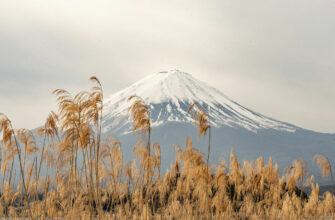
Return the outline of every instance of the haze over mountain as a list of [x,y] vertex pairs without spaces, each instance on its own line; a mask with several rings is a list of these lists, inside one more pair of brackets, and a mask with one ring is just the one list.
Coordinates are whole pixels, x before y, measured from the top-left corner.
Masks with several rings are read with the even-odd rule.
[[290,165],[294,159],[302,158],[306,160],[309,170],[321,180],[316,165],[312,165],[312,159],[315,154],[319,153],[327,155],[332,163],[335,155],[335,134],[323,134],[300,128],[291,124],[270,118],[240,105],[227,97],[221,91],[206,84],[196,79],[189,74],[177,70],[163,71],[149,76],[107,98],[105,102],[103,122],[103,131],[105,135],[113,135],[121,140],[126,161],[132,158],[131,150],[137,140],[136,135],[132,131],[132,122],[128,110],[130,103],[126,100],[133,95],[138,95],[144,99],[151,113],[152,129],[152,141],[156,141],[161,145],[162,153],[162,167],[166,169],[175,156],[172,145],[177,144],[183,147],[187,137],[191,136],[195,146],[203,152],[207,153],[206,141],[202,137],[199,141],[196,136],[197,132],[191,114],[187,112],[189,106],[193,103],[197,102],[209,113],[212,130],[211,159],[212,163],[216,163],[223,159],[229,160],[229,152],[233,147],[240,160],[253,160],[263,155],[265,162],[271,156],[279,165],[281,170]]

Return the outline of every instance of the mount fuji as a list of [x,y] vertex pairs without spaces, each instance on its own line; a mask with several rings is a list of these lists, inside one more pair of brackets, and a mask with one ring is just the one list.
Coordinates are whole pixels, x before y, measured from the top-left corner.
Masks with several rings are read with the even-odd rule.
[[240,160],[254,160],[261,156],[267,161],[270,156],[279,166],[281,170],[290,165],[294,159],[302,158],[307,162],[309,174],[314,174],[317,180],[326,183],[321,177],[317,167],[311,163],[315,154],[323,154],[327,156],[332,164],[335,157],[335,134],[320,133],[301,128],[294,125],[276,120],[253,111],[231,100],[220,91],[198,80],[191,75],[177,70],[164,71],[151,75],[116,93],[108,98],[104,103],[103,132],[106,136],[111,135],[117,137],[121,142],[125,160],[132,160],[132,148],[137,140],[136,135],[132,131],[132,122],[128,110],[130,103],[126,100],[133,95],[140,96],[146,103],[151,115],[152,133],[152,142],[157,142],[161,145],[162,159],[162,167],[166,169],[175,157],[173,145],[177,144],[183,147],[187,137],[191,137],[195,147],[207,154],[206,140],[197,138],[197,129],[191,114],[187,112],[189,106],[193,103],[198,103],[208,112],[212,129],[211,146],[211,164],[217,163],[222,159],[228,161],[230,149],[234,148],[236,154]]

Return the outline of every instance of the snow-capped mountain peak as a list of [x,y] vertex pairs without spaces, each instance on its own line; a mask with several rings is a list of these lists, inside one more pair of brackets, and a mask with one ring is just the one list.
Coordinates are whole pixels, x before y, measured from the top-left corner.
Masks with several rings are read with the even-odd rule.
[[129,87],[115,94],[107,100],[107,102],[117,96],[121,94],[135,94],[141,97],[148,103],[154,103],[154,104],[171,101],[180,101],[189,102],[200,101],[199,97],[201,100],[210,98],[210,94],[207,93],[209,88],[208,86],[192,77],[190,74],[176,70],[172,70],[170,71],[162,71],[156,74],[152,74],[139,81],[135,83]]
[[128,111],[130,104],[127,100],[131,95],[137,95],[143,98],[150,109],[152,124],[154,126],[159,126],[168,122],[174,122],[193,123],[192,115],[186,111],[190,105],[196,102],[203,106],[209,113],[212,126],[219,127],[225,126],[234,127],[238,126],[255,132],[259,129],[273,129],[291,131],[295,131],[297,127],[270,118],[254,112],[246,108],[231,100],[220,91],[196,79],[190,74],[176,70],[162,71],[158,73],[150,75],[128,87],[116,93],[106,100],[104,111],[104,127],[105,131],[118,131],[123,133],[131,131],[131,123]]

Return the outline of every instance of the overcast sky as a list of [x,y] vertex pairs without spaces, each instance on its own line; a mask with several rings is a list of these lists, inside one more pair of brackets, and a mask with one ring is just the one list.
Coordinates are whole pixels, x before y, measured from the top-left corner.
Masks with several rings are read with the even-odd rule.
[[149,74],[163,70],[176,69],[187,72],[224,92],[227,96],[241,104],[265,115],[312,130],[335,133],[335,0],[163,0],[132,0],[108,0],[104,1],[66,0],[11,0],[0,2],[0,112],[6,113],[16,127],[32,128],[41,125],[50,110],[56,110],[55,97],[50,93],[57,88],[64,88],[74,92],[89,89],[91,85],[88,79],[92,74],[98,76],[104,85],[106,96],[126,87]]

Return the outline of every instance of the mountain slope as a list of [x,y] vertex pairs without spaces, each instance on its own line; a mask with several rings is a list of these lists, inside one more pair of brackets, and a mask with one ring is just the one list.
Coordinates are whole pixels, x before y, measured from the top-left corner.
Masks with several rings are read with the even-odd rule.
[[180,122],[193,123],[192,115],[187,112],[188,107],[193,103],[197,102],[206,109],[209,113],[212,126],[219,128],[224,126],[235,127],[242,127],[248,130],[256,132],[259,129],[274,129],[295,132],[298,128],[290,124],[278,121],[254,112],[246,108],[231,100],[218,90],[198,80],[186,73],[175,70],[171,71],[165,71],[151,75],[123,90],[115,94],[105,101],[105,106],[104,127],[106,132],[116,130],[123,132],[129,132],[129,120],[127,99],[132,95],[137,95],[143,98],[151,110],[152,123],[153,127],[158,126],[166,122]]
[[209,112],[212,127],[211,148],[211,163],[217,163],[222,159],[228,160],[230,151],[233,147],[240,160],[254,160],[263,155],[265,162],[270,156],[278,164],[281,170],[290,165],[294,159],[302,158],[306,160],[310,174],[314,174],[320,183],[330,183],[322,180],[320,173],[316,165],[312,164],[313,156],[318,153],[327,155],[334,167],[333,157],[335,159],[335,134],[324,134],[311,131],[261,115],[231,100],[218,90],[196,79],[189,74],[174,70],[151,75],[108,98],[105,103],[103,122],[103,131],[105,135],[113,135],[120,139],[125,160],[133,160],[132,149],[137,141],[137,136],[131,132],[132,122],[128,110],[130,103],[126,100],[133,95],[137,95],[143,98],[150,109],[152,124],[152,142],[157,142],[161,145],[162,157],[162,170],[166,169],[175,157],[174,146],[176,144],[183,148],[187,137],[192,137],[194,145],[206,154],[207,150],[206,140],[197,138],[197,129],[194,125],[191,113],[186,113],[190,104],[197,102]]

